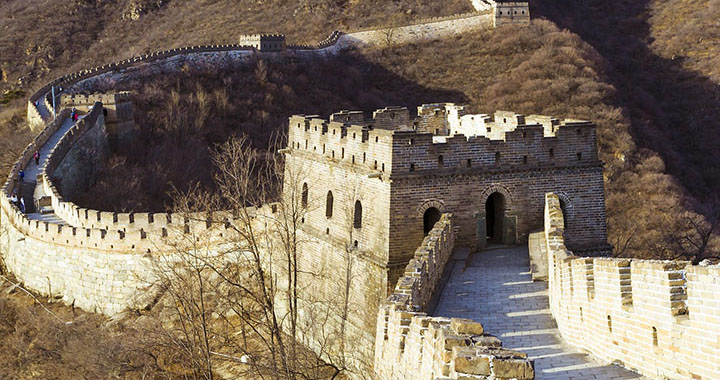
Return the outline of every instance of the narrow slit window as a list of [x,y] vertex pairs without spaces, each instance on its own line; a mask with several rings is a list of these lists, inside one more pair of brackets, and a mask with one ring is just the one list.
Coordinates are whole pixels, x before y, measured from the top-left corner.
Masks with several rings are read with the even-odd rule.
[[334,199],[332,191],[328,191],[326,199],[326,218],[332,218],[333,214],[333,207]]
[[354,228],[358,229],[362,227],[362,207],[361,203],[358,199],[355,203],[354,209],[354,213],[353,224]]

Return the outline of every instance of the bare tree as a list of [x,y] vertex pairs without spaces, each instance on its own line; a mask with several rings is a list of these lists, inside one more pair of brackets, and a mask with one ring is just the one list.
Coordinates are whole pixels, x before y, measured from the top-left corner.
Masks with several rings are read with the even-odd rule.
[[688,212],[682,219],[682,224],[685,229],[680,235],[671,241],[670,245],[675,255],[674,259],[683,259],[692,261],[693,264],[698,264],[705,260],[720,260],[720,241],[718,238],[718,233],[720,229],[720,214],[717,210],[713,210],[705,216]]
[[[284,165],[282,157],[272,152],[260,152],[250,147],[247,139],[232,139],[220,146],[214,156],[216,169],[214,193],[204,191],[197,187],[175,197],[176,210],[187,222],[166,239],[173,248],[171,253],[154,260],[155,273],[167,292],[165,303],[170,322],[164,324],[168,340],[182,351],[194,375],[199,378],[212,379],[215,373],[232,370],[233,374],[265,379],[311,379],[335,377],[345,370],[344,363],[332,345],[337,343],[338,333],[319,321],[332,319],[336,309],[333,305],[317,308],[309,307],[322,301],[313,297],[310,278],[325,275],[301,268],[301,248],[305,239],[301,229],[306,213],[314,206],[308,204],[304,168],[300,165]],[[347,309],[340,319],[347,319]]]

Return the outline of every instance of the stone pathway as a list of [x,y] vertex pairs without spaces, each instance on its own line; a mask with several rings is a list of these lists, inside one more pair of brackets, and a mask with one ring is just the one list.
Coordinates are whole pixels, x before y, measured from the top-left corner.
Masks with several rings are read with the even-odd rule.
[[646,379],[638,374],[617,366],[596,362],[588,355],[582,353],[563,343],[549,309],[547,282],[532,282],[527,247],[493,247],[468,256],[466,252],[458,251],[448,265],[453,265],[450,278],[442,291],[439,303],[433,315],[437,316],[470,318],[483,324],[487,332],[501,338],[504,347],[527,353],[535,362],[536,380],[599,379]]
[[[39,165],[35,164],[34,160],[31,160],[24,169],[25,174],[25,178],[29,181],[35,182],[37,177],[45,163],[51,150],[55,147],[62,137],[74,124],[70,118],[66,118],[60,127],[39,150]],[[53,213],[45,214],[41,214],[38,212],[26,214],[27,218],[31,220],[38,220],[56,224],[67,224],[67,222],[63,220]]]

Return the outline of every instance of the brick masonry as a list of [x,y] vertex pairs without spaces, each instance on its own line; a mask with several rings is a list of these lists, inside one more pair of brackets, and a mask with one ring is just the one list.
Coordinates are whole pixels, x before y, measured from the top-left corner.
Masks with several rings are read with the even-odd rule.
[[557,322],[562,336],[569,344],[590,352],[601,359],[620,363],[649,377],[660,379],[666,378],[695,380],[720,378],[720,284],[720,266],[694,266],[686,262],[577,257],[564,245],[564,223],[559,200],[555,194],[547,194],[545,204],[545,242],[548,256],[550,309]]

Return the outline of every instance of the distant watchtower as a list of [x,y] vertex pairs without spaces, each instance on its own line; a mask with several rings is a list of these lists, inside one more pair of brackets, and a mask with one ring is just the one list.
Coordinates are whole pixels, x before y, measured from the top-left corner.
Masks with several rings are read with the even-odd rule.
[[489,0],[485,0],[492,4],[493,19],[495,27],[508,24],[526,24],[530,22],[530,13],[528,1]]
[[242,45],[252,47],[260,51],[269,52],[274,52],[286,50],[286,45],[285,36],[280,34],[255,34],[253,35],[243,35],[240,37],[239,44]]
[[458,230],[457,245],[480,249],[490,244],[513,244],[527,242],[529,233],[543,229],[545,193],[558,193],[569,225],[565,228],[567,245],[577,252],[598,253],[608,249],[602,164],[597,155],[595,125],[591,122],[499,111],[492,115],[467,113],[464,106],[446,103],[418,106],[418,117],[412,117],[406,108],[390,107],[376,111],[369,118],[359,111],[339,111],[326,120],[317,116],[295,115],[290,118],[286,170],[304,169],[303,198],[317,205],[308,210],[302,229],[312,235],[338,244],[351,245],[388,269],[388,284],[394,284],[398,276],[397,270],[404,268],[427,233],[444,212],[451,212]]

